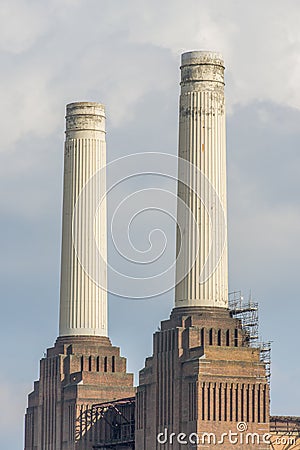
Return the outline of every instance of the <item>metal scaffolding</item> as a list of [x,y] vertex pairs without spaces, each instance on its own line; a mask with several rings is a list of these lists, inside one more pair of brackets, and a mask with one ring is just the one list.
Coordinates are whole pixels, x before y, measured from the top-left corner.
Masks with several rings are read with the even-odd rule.
[[269,383],[270,383],[271,375],[271,341],[267,341],[269,342],[261,342],[259,343],[260,351],[260,360],[265,364],[266,370],[266,375]]
[[[92,416],[96,418],[96,421],[99,425],[104,424],[105,430],[99,430],[95,432],[95,441],[96,442],[93,446],[94,449],[102,449],[102,450],[127,448],[134,450],[135,446],[135,397],[132,397],[104,403],[92,405]],[[99,438],[105,436],[103,440]]]
[[259,340],[259,313],[258,302],[253,301],[250,293],[248,300],[244,300],[241,291],[235,291],[230,293],[229,294],[229,307],[232,317],[239,319],[241,321],[242,327],[245,333],[245,339],[249,346],[251,347],[260,349],[260,360],[265,364],[268,383],[270,383],[271,375],[271,341],[263,342]]
[[248,301],[244,301],[241,291],[236,291],[229,294],[229,308],[231,311],[232,316],[240,320],[241,320],[243,328],[246,333],[246,336],[249,342],[250,346],[257,346],[253,344],[258,342],[259,335],[259,326],[258,307],[258,303],[253,301],[250,295]]

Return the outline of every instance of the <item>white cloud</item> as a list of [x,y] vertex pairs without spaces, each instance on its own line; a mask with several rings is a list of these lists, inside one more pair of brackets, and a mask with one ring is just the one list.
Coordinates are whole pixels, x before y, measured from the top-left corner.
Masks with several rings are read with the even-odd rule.
[[27,4],[21,1],[16,1],[2,0],[0,7],[0,19],[1,23],[0,32],[0,50],[3,51],[17,54],[28,50],[43,33],[44,23],[43,16],[37,13],[38,2],[27,2]]
[[178,0],[162,2],[135,1],[106,3],[102,1],[49,1],[46,6],[35,0],[26,3],[20,0],[15,2],[3,1],[0,9],[1,21],[0,34],[3,56],[3,66],[0,77],[2,108],[2,151],[7,150],[28,132],[45,138],[61,125],[61,112],[66,102],[78,99],[92,99],[106,102],[114,126],[134,119],[136,112],[133,108],[143,96],[154,90],[164,90],[178,79],[179,54],[186,49],[211,48],[222,51],[226,60],[228,84],[227,95],[229,110],[236,104],[251,102],[255,99],[270,100],[284,105],[300,107],[300,92],[298,88],[300,73],[300,33],[298,25],[300,18],[300,9],[296,2],[267,2],[238,3],[234,0],[225,2],[213,1],[209,3],[197,0],[184,3]]

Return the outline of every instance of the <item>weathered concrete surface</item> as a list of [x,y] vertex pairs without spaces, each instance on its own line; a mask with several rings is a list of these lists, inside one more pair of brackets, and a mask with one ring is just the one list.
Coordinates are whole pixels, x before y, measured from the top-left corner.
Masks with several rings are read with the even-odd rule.
[[[176,285],[175,303],[176,307],[195,306],[228,307],[227,223],[226,174],[226,144],[225,121],[224,76],[224,63],[220,53],[195,51],[182,54],[181,75],[181,90],[179,110],[179,157],[193,165],[193,169],[186,168],[179,160],[178,170],[182,178],[190,178],[190,187],[180,182],[178,188],[177,222],[182,227],[180,235],[189,237],[184,241],[177,233],[177,256],[182,251],[183,257],[176,268]],[[214,189],[222,211],[223,225],[217,220],[217,227],[213,231],[211,219],[219,214],[215,200],[207,193],[207,189],[201,178],[200,173],[206,178]],[[213,260],[209,278],[200,282],[200,274],[211,251],[213,254]],[[222,240],[221,233],[225,236],[222,250],[217,246],[212,245],[213,241]],[[188,170],[192,172],[183,177],[181,173]],[[187,275],[180,281],[180,275],[184,271]],[[193,220],[195,219],[198,230],[194,229]],[[207,198],[206,204],[202,203],[202,198]],[[191,211],[192,215],[187,215],[186,209]]]
[[[97,103],[85,102],[67,104],[65,153],[64,162],[64,186],[61,271],[60,306],[60,323],[59,332],[60,336],[85,335],[107,336],[107,276],[105,262],[102,267],[94,267],[97,263],[96,255],[92,251],[89,257],[92,265],[91,272],[98,272],[101,276],[101,288],[96,284],[92,278],[93,273],[87,273],[80,261],[74,244],[74,240],[81,245],[85,245],[86,234],[93,219],[92,208],[94,204],[100,196],[96,189],[90,189],[84,205],[80,212],[79,223],[75,231],[72,225],[74,209],[79,196],[89,179],[106,165],[105,116],[104,105]],[[100,204],[98,219],[94,228],[95,238],[99,246],[103,261],[107,261],[107,238],[106,234],[107,222],[106,197]],[[105,180],[102,179],[101,188],[105,190]],[[99,184],[95,183],[95,188],[100,188]],[[104,170],[101,176],[105,176]]]

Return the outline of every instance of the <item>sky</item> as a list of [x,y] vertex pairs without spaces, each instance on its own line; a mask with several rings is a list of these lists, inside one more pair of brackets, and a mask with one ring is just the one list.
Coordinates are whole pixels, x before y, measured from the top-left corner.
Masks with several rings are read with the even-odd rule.
[[[250,294],[260,304],[260,332],[263,339],[272,341],[272,414],[300,415],[300,363],[297,331],[299,326],[300,208],[300,6],[298,0],[272,0],[245,2],[230,0],[147,1],[143,0],[112,1],[92,0],[2,0],[0,6],[0,132],[0,249],[1,314],[0,341],[0,435],[1,449],[14,450],[23,446],[23,421],[27,396],[38,376],[39,360],[47,348],[53,345],[58,333],[63,153],[65,104],[75,101],[98,101],[105,104],[107,116],[107,157],[109,161],[128,154],[149,151],[177,154],[179,77],[180,53],[191,50],[217,50],[224,55],[226,70],[229,256],[229,283],[231,291],[242,290],[246,299]],[[128,359],[128,369],[136,374],[151,353],[152,335],[162,320],[167,318],[173,305],[173,290],[162,296],[146,300],[122,299],[112,295],[109,299],[109,331],[112,341]],[[143,223],[156,225],[160,218],[154,215],[137,226],[136,237],[142,245]],[[175,245],[174,225],[165,223],[171,252]],[[135,179],[130,191],[148,182]]]

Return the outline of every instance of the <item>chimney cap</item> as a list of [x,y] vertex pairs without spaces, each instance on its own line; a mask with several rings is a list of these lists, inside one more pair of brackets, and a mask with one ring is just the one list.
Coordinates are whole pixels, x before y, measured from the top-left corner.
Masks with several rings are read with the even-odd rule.
[[66,133],[68,137],[73,137],[74,131],[75,133],[82,132],[105,132],[105,108],[103,104],[95,102],[73,102],[66,105]]
[[73,102],[66,105],[66,112],[67,116],[74,115],[83,115],[87,114],[96,115],[105,115],[105,107],[103,104],[96,102],[78,101],[80,102]]
[[181,62],[182,66],[195,65],[203,65],[201,64],[209,65],[207,64],[214,65],[218,65],[224,67],[224,61],[221,53],[213,51],[188,51],[190,52],[186,52],[181,55]]

